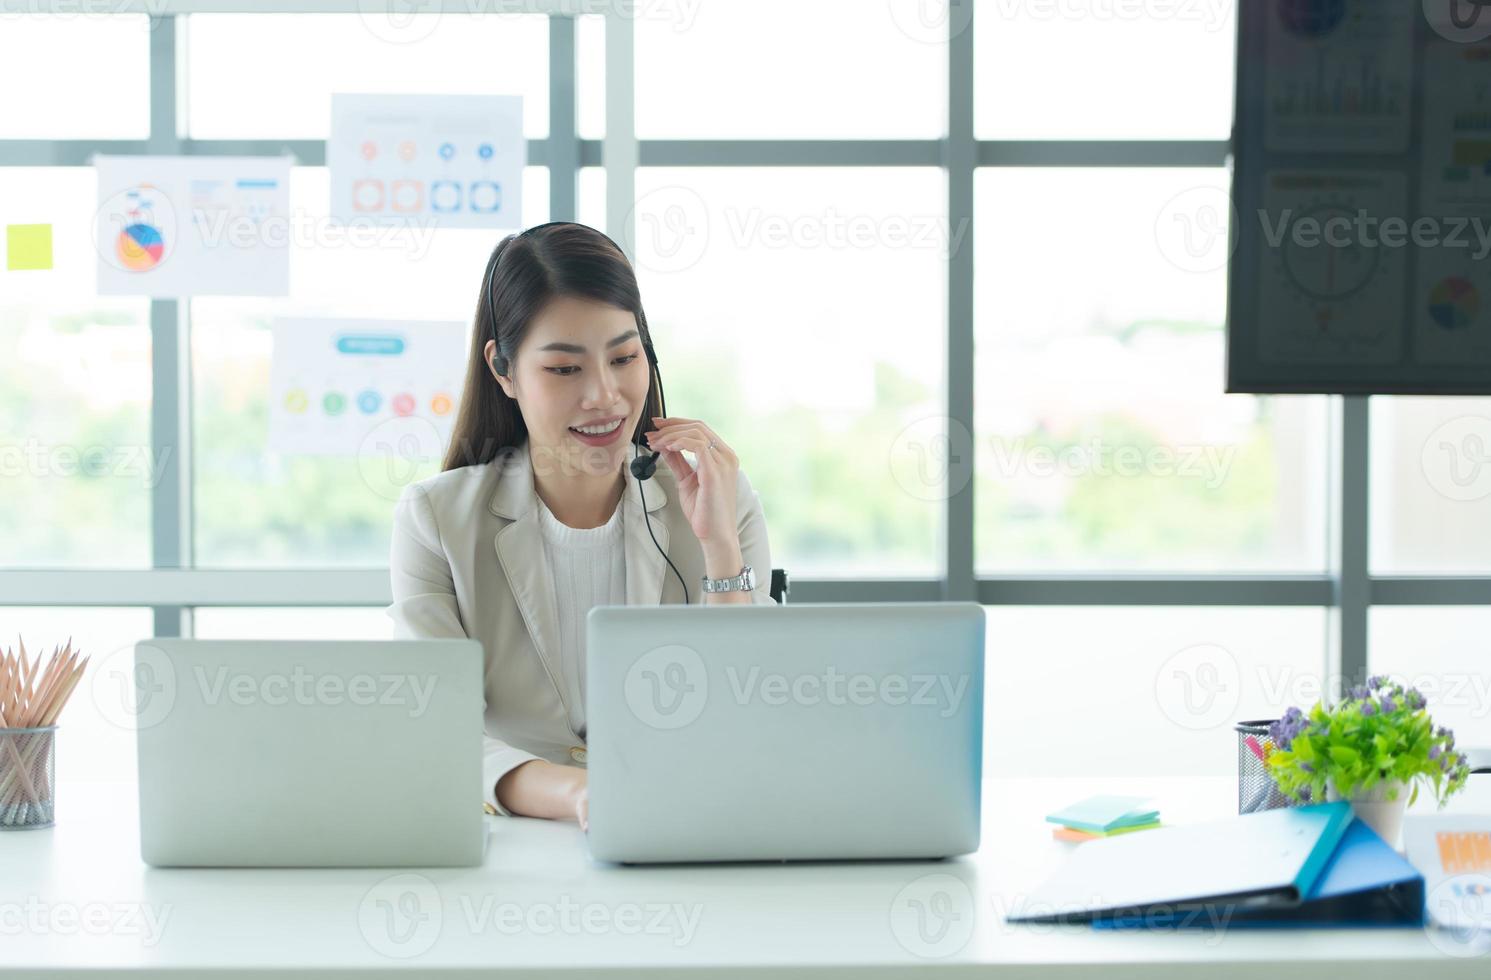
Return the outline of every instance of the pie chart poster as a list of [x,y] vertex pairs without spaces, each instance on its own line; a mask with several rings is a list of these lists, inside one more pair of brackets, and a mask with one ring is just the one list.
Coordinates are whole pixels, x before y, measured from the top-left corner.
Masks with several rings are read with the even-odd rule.
[[95,158],[99,200],[93,238],[98,258],[98,294],[173,298],[190,295],[283,296],[289,292],[289,157],[99,156]]

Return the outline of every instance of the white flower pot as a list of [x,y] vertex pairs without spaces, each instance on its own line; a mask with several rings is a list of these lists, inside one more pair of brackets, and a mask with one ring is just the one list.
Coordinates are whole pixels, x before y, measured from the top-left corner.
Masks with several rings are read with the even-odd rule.
[[[1380,782],[1370,790],[1360,791],[1349,800],[1354,814],[1370,827],[1391,847],[1400,850],[1400,839],[1403,821],[1408,800],[1411,794],[1411,786],[1403,782]],[[1327,801],[1342,800],[1333,785],[1327,784]],[[1387,798],[1395,787],[1397,791],[1395,800]]]

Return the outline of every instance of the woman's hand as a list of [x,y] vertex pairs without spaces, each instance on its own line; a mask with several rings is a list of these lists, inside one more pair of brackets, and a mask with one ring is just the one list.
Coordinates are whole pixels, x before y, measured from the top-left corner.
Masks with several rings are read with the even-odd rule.
[[588,830],[588,776],[583,773],[573,793],[572,800],[574,815],[582,831]]
[[588,774],[584,768],[553,763],[540,759],[532,759],[505,773],[494,788],[499,802],[512,814],[553,819],[577,819],[582,829],[588,829]]
[[[739,461],[734,451],[705,423],[695,419],[654,417],[657,429],[645,434],[652,449],[661,451],[661,458],[675,475],[682,509],[694,533],[704,547],[706,562],[722,564],[726,568],[710,568],[707,573],[718,578],[739,573],[739,538],[737,526],[737,480]],[[683,449],[695,453],[696,465],[691,466],[682,454]]]

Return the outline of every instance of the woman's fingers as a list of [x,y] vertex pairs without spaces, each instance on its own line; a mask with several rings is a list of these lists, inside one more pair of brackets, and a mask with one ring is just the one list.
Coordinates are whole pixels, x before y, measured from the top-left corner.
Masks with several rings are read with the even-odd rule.
[[678,451],[665,451],[661,453],[661,458],[670,469],[680,483],[696,473],[693,467]]
[[718,454],[720,459],[736,462],[735,453],[716,432],[704,423],[693,420],[666,419],[666,427],[647,433],[648,445],[655,449],[684,448],[697,453],[714,443],[711,452]]

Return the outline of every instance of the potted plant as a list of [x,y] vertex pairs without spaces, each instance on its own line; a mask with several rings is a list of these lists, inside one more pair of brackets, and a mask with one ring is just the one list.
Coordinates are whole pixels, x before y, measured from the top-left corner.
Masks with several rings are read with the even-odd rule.
[[1269,730],[1271,744],[1265,749],[1264,764],[1283,794],[1298,803],[1342,799],[1351,802],[1353,811],[1388,843],[1396,847],[1406,807],[1416,800],[1421,787],[1430,786],[1440,807],[1465,784],[1470,771],[1465,753],[1456,750],[1453,732],[1442,726],[1434,727],[1423,695],[1377,674],[1329,708],[1319,701],[1306,713],[1293,706]]

